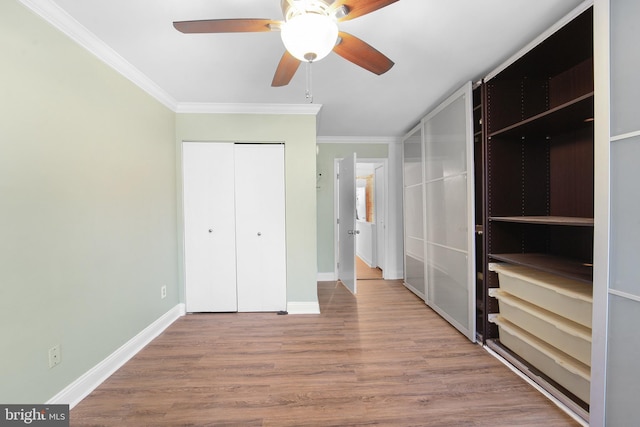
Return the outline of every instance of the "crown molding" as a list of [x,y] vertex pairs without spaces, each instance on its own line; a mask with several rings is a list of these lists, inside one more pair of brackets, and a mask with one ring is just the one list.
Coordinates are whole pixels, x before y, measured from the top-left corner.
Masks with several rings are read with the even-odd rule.
[[283,114],[318,115],[322,107],[322,104],[278,104],[224,103],[178,103],[175,112],[180,113],[215,114]]
[[19,0],[22,4],[73,40],[88,51],[153,97],[168,108],[175,112],[178,104],[175,99],[96,36],[83,26],[70,15],[51,0]]
[[325,143],[342,144],[396,144],[401,142],[401,138],[397,137],[377,137],[355,136],[317,136],[317,144]]
[[240,114],[288,114],[313,115],[318,116],[322,108],[322,104],[253,104],[197,103],[179,102],[90,31],[76,20],[64,10],[51,0],[19,0],[22,4],[109,66],[175,113]]

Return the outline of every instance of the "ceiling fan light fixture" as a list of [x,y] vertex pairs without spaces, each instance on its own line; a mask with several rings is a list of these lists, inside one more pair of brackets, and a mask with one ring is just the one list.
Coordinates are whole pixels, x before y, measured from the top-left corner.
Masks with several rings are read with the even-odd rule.
[[281,27],[281,37],[287,51],[298,60],[306,62],[312,62],[317,61],[325,57],[332,51],[336,44],[338,37],[338,26],[335,19],[326,15],[315,13],[303,13],[294,16],[287,20]]

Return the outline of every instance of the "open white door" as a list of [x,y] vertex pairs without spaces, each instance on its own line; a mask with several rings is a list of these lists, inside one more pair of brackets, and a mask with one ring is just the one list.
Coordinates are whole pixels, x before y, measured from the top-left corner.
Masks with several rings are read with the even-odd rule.
[[385,184],[386,180],[385,173],[385,166],[382,164],[375,167],[375,176],[374,180],[375,190],[375,194],[374,198],[375,202],[375,216],[376,230],[375,243],[375,254],[376,266],[380,268],[386,276],[386,269],[385,262],[386,256],[385,251],[386,243],[385,239],[386,221],[386,203]]
[[338,278],[354,295],[356,292],[356,274],[355,265],[356,249],[355,240],[357,232],[356,227],[356,154],[354,153],[342,159],[339,163],[339,176],[338,180],[339,204],[338,229],[339,251]]

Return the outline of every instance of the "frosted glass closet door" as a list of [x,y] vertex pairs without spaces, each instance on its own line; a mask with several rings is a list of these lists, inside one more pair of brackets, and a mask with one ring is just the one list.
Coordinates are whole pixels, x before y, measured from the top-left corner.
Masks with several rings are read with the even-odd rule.
[[426,230],[425,234],[427,303],[471,340],[475,340],[475,319],[474,312],[475,290],[474,273],[475,269],[474,228],[473,158],[471,88],[470,82],[424,119],[424,170]]
[[403,143],[404,217],[405,274],[404,282],[407,287],[426,301],[426,294],[424,260],[424,241],[423,236],[424,232],[423,199],[422,128],[421,126],[412,131]]
[[640,11],[640,2],[636,0],[611,0],[611,19],[611,89],[610,206],[610,263],[608,340],[606,378],[606,425],[615,426],[637,425],[640,414],[638,408],[638,397],[640,393],[640,371],[637,366],[640,355],[640,344],[637,330],[640,323],[640,280],[638,276],[638,242],[640,238],[640,191],[637,184],[640,177],[638,166],[640,159],[640,118],[637,105],[640,94],[640,83],[637,78],[640,67],[640,52],[636,44],[640,37],[640,28],[637,22]]

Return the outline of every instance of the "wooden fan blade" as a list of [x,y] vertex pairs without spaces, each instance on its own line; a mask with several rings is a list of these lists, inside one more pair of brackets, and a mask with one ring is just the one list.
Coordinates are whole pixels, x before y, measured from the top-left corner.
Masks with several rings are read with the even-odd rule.
[[178,21],[173,23],[174,27],[179,31],[183,33],[223,33],[246,32],[267,32],[281,28],[281,21],[266,19],[214,19],[210,20]]
[[300,64],[300,61],[294,57],[286,50],[279,63],[274,76],[271,86],[275,87],[287,86],[295,74]]
[[337,9],[343,6],[346,8],[347,15],[338,19],[338,21],[344,21],[353,19],[375,11],[398,1],[400,0],[336,0],[331,6],[332,9]]
[[339,43],[334,47],[333,51],[347,60],[375,74],[380,75],[386,72],[393,67],[394,63],[383,54],[362,40],[345,32],[339,32]]

